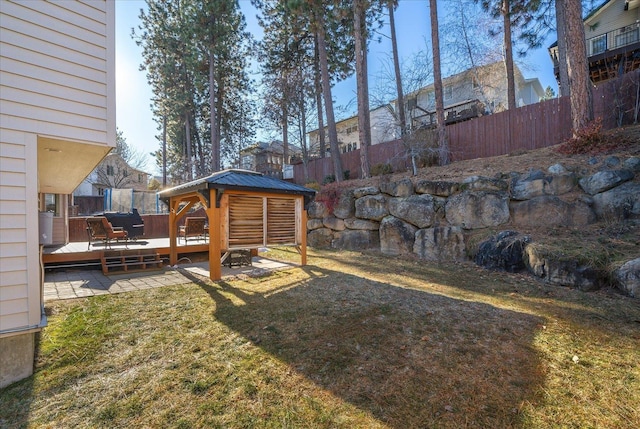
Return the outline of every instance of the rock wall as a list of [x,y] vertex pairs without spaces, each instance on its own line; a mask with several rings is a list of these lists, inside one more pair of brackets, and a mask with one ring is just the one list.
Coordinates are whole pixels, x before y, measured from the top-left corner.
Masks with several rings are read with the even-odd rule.
[[[621,162],[606,162],[602,170],[590,176],[579,177],[559,164],[549,167],[547,171],[533,170],[525,174],[511,173],[495,178],[472,176],[460,182],[403,179],[399,181],[343,191],[333,206],[331,214],[324,203],[318,201],[311,203],[308,209],[308,244],[313,247],[358,250],[374,249],[391,256],[413,254],[422,259],[431,261],[468,259],[466,237],[470,231],[485,228],[510,229],[535,226],[563,227],[579,227],[602,220],[640,218],[640,183],[634,180],[640,169],[640,159],[634,157]],[[587,291],[597,288],[597,281],[587,267],[579,267],[570,261],[555,263],[532,249],[527,251],[530,239],[520,237],[515,250],[523,257],[515,262],[512,255],[507,255],[505,265],[500,265],[500,257],[485,256],[486,263],[475,261],[492,269],[505,269],[512,271],[526,267],[534,274],[551,283],[575,286]],[[504,240],[518,233],[513,231],[503,237],[492,237],[494,244],[485,246],[498,252],[513,251],[514,244],[499,244]],[[638,272],[624,272],[619,278],[637,282]],[[630,295],[637,295],[636,284],[628,287],[620,286]]]

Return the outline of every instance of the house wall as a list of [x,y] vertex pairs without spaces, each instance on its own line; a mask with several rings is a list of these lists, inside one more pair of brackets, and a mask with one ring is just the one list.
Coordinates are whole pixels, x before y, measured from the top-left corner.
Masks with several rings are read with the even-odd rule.
[[[41,289],[38,223],[38,192],[58,193],[70,186],[75,187],[88,172],[82,162],[102,157],[115,143],[115,3],[107,0],[62,2],[0,0],[0,168],[0,363],[0,388],[31,373],[33,364],[33,335],[46,324]],[[23,350],[16,357],[15,350]],[[3,364],[12,361],[11,367]]]
[[[386,106],[383,106],[370,111],[371,137],[371,145],[377,144],[397,138],[400,132],[393,116]],[[356,115],[336,123],[340,153],[350,152],[349,145],[351,145],[351,151],[361,148],[360,147],[358,124],[358,119]],[[318,130],[314,130],[308,133],[311,153],[319,153],[319,134]],[[327,149],[329,148],[328,133],[327,127],[325,127],[325,136]]]
[[[585,37],[587,41],[592,38],[635,23],[640,17],[640,8],[636,7],[626,11],[624,10],[625,0],[611,0],[609,3],[602,7],[603,8],[585,21]],[[588,51],[591,48],[587,46]]]

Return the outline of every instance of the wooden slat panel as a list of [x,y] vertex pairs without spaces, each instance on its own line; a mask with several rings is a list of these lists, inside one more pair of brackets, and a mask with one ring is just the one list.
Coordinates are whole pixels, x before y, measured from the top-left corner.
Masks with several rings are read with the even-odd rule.
[[263,198],[258,196],[236,195],[229,195],[229,234],[228,243],[230,248],[264,246],[263,233]]
[[292,198],[267,198],[267,213],[268,217],[267,234],[267,244],[296,244],[295,205],[295,200]]

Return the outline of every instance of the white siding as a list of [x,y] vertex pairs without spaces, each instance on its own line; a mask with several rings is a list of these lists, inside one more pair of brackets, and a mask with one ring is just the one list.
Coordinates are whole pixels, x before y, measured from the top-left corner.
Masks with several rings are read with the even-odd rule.
[[38,177],[39,166],[48,159],[38,159],[38,138],[55,139],[81,145],[99,145],[101,153],[115,145],[115,4],[111,0],[75,1],[20,1],[0,0],[0,336],[15,331],[37,327],[41,318],[41,303],[38,228],[38,192],[47,177]]
[[[0,332],[37,325],[40,319],[39,298],[38,244],[37,229],[26,227],[37,222],[37,184],[35,176],[37,170],[35,162],[28,163],[29,155],[36,156],[36,135],[30,136],[24,133],[6,132],[0,129],[3,138],[0,144],[0,320]],[[29,254],[34,254],[35,264],[29,263]],[[36,294],[33,300],[28,299],[31,293]],[[35,175],[32,180],[29,175]],[[33,303],[33,310],[29,307]]]
[[[49,136],[98,143],[109,144],[110,124],[107,119],[108,111],[107,98],[114,89],[110,71],[113,54],[107,47],[111,29],[106,25],[113,20],[105,15],[107,2],[46,2],[38,1],[18,2],[1,0],[2,12],[0,27],[2,73],[0,81],[2,121],[0,127],[32,132]],[[112,4],[108,9],[113,15],[114,11]]]
[[640,9],[637,8],[625,11],[624,8],[625,0],[612,0],[610,4],[606,5],[592,17],[585,21],[585,38],[589,39],[629,25],[635,24],[639,17]]

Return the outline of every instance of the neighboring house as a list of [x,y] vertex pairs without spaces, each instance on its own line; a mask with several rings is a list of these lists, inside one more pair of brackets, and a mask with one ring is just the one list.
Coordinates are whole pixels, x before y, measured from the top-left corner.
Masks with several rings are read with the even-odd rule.
[[[584,25],[590,79],[595,84],[612,79],[618,76],[640,68],[640,39],[639,35],[640,21],[640,0],[607,0],[585,18]],[[557,80],[559,71],[558,61],[559,60],[557,42],[548,47],[554,66],[554,71]]]
[[242,150],[240,156],[240,168],[246,170],[255,171],[271,177],[283,178],[283,166],[301,158],[301,148],[290,144],[288,147],[289,159],[285,161],[283,153],[283,143],[275,140],[269,143],[263,142],[259,142]]
[[[450,124],[486,114],[497,113],[508,109],[507,84],[506,68],[504,62],[500,61],[488,65],[476,67],[443,79],[443,97],[446,123]],[[435,101],[435,89],[433,84],[405,96],[405,105],[408,120],[412,128],[429,127],[435,126],[436,122]],[[517,107],[537,103],[544,95],[544,91],[537,78],[525,79],[518,67],[514,65],[514,75]]]
[[[508,109],[506,69],[504,62],[495,63],[470,69],[450,77],[443,79],[443,96],[445,108],[445,120],[447,124],[458,122],[486,114],[499,112]],[[405,95],[406,118],[411,128],[435,127],[436,121],[434,84]],[[400,131],[396,119],[397,99],[390,104],[378,107],[370,112],[371,140],[372,145],[394,140],[400,137]],[[544,97],[544,89],[537,78],[525,79],[518,67],[514,65],[517,107],[539,102]],[[358,121],[356,115],[336,123],[340,152],[344,153],[359,149]],[[317,155],[319,151],[319,133],[317,129],[309,132],[310,152]],[[326,156],[330,156],[328,138],[326,138]]]
[[[115,2],[106,0],[52,2],[39,0],[23,1],[0,0],[0,388],[32,374],[35,348],[35,336],[46,323],[43,301],[39,243],[51,239],[38,232],[39,218],[53,230],[53,237],[61,242],[68,242],[67,213],[70,194],[116,144],[115,101]],[[48,215],[39,216],[39,211],[52,213],[53,219]]]
[[[395,119],[392,105],[382,105],[370,111],[371,137],[371,144],[373,145],[397,139],[400,135],[400,131]],[[358,124],[358,115],[336,122],[336,127],[338,138],[339,149],[341,153],[346,153],[360,148]],[[319,134],[319,130],[317,129],[308,133],[309,145],[311,154],[318,155],[320,150]],[[326,156],[330,156],[330,152],[329,143],[327,135],[328,131],[325,126]]]
[[132,189],[139,191],[147,191],[149,183],[150,174],[129,166],[125,160],[117,153],[109,153],[100,163],[83,181],[73,192],[74,197],[83,196],[103,196],[105,189],[114,188],[123,189],[121,188]]

